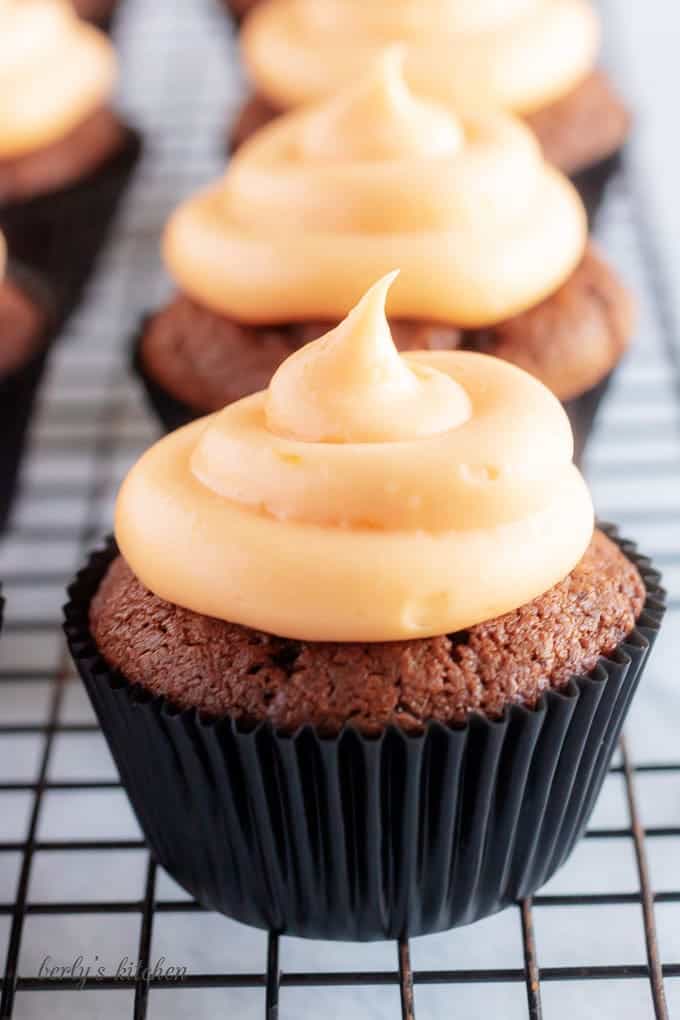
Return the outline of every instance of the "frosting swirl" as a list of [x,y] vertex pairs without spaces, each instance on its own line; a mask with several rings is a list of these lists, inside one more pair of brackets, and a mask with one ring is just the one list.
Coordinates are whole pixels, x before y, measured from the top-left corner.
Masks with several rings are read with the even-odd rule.
[[387,44],[400,41],[408,45],[408,81],[418,92],[461,108],[479,103],[523,113],[533,112],[566,95],[593,69],[599,47],[599,21],[588,0],[407,0],[266,0],[258,5],[246,22],[241,35],[242,52],[257,89],[281,110],[329,95],[361,73],[361,69]]
[[163,247],[168,268],[183,290],[213,310],[245,322],[288,322],[323,317],[338,321],[361,292],[398,262],[403,271],[390,296],[389,314],[405,318],[428,318],[472,328],[491,324],[528,308],[558,288],[581,260],[586,241],[586,220],[582,205],[569,181],[546,163],[530,130],[503,113],[461,121],[450,109],[413,95],[402,76],[402,50],[392,48],[381,55],[360,81],[321,106],[288,115],[271,124],[240,149],[222,181],[182,205],[170,219]]
[[579,561],[592,537],[593,508],[583,480],[571,461],[573,445],[568,419],[556,398],[534,378],[502,360],[467,352],[433,352],[397,355],[383,310],[391,276],[373,287],[340,327],[297,352],[277,370],[268,391],[248,397],[161,440],[144,455],[124,481],[116,510],[116,533],[121,552],[141,581],[160,597],[200,613],[300,640],[381,641],[431,636],[463,629],[521,606],[559,582]]
[[57,141],[109,99],[115,83],[116,65],[113,47],[103,33],[78,19],[68,0],[0,0],[0,159],[15,158]]

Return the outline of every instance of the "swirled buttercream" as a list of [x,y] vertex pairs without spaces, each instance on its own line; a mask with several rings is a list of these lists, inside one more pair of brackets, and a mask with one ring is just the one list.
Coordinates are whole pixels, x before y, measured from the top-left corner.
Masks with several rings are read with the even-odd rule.
[[113,46],[103,33],[78,19],[68,0],[0,0],[0,159],[15,158],[51,144],[64,136],[110,98],[115,82],[116,64]]
[[116,534],[121,552],[141,581],[160,597],[203,614],[300,640],[382,641],[430,636],[460,630],[519,607],[563,579],[581,558],[592,536],[593,512],[586,486],[571,461],[573,445],[569,423],[558,401],[534,378],[502,360],[467,352],[422,352],[399,357],[391,341],[383,305],[391,276],[374,286],[340,327],[292,355],[275,374],[267,391],[248,397],[159,441],[131,470],[121,489],[116,512]]
[[546,163],[529,129],[504,113],[461,121],[450,109],[413,95],[403,79],[400,50],[388,49],[359,81],[321,106],[287,115],[264,129],[238,152],[222,181],[184,203],[171,218],[165,234],[164,253],[170,271],[183,290],[214,311],[244,322],[279,323],[324,317],[338,322],[359,294],[396,263],[403,270],[390,295],[389,313],[402,318],[426,318],[473,328],[495,323],[539,302],[562,284],[582,258],[587,232],[584,209],[570,182]]
[[599,22],[589,0],[367,0],[264,0],[247,19],[241,35],[242,52],[257,90],[279,109],[287,109],[332,93],[357,76],[383,46],[400,41],[408,46],[407,76],[415,91],[463,109],[486,104],[524,114],[535,111],[562,97],[582,81],[595,66],[599,45]]

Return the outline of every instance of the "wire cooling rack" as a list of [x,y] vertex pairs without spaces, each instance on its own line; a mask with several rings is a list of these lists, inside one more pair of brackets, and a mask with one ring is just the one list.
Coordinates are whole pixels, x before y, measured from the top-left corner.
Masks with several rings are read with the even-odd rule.
[[669,615],[628,726],[628,741],[616,758],[586,837],[563,870],[536,897],[468,929],[405,943],[356,946],[280,940],[203,911],[151,861],[93,716],[69,663],[59,627],[64,584],[89,548],[110,529],[113,498],[122,474],[155,434],[127,368],[127,343],[141,311],[162,301],[167,287],[156,257],[159,229],[176,200],[220,172],[224,129],[239,100],[241,86],[228,22],[212,0],[127,0],[116,35],[123,60],[123,105],[146,132],[146,154],[115,232],[84,302],[59,346],[35,421],[24,489],[9,536],[0,549],[0,573],[8,603],[0,649],[0,960],[4,959],[0,1017],[154,1018],[231,1016],[308,1017],[434,1018],[444,1015],[461,1018],[665,1018],[680,1013],[680,755],[673,719],[680,719],[680,695],[672,686],[680,611],[680,361],[671,296],[663,282],[670,270],[631,159],[610,192],[598,232],[608,251],[641,296],[641,326],[637,346],[617,378],[590,457],[589,471],[600,514],[620,523],[664,569],[672,600]]

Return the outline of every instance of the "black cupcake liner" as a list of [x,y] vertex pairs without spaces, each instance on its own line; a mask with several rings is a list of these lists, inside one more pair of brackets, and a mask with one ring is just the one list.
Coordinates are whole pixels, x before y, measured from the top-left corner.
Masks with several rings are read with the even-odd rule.
[[603,204],[610,181],[619,173],[623,164],[622,151],[620,150],[606,158],[576,173],[571,175],[571,180],[580,195],[586,210],[590,230],[596,225],[598,214]]
[[38,344],[29,358],[10,372],[0,378],[0,533],[6,526],[16,494],[29,425],[35,401],[48,359],[50,345],[54,335],[54,309],[51,297],[41,281],[11,260],[9,276],[39,307],[45,318]]
[[594,426],[597,415],[610,384],[616,369],[612,369],[597,385],[578,396],[562,403],[569,419],[574,437],[574,462],[581,467],[586,447]]
[[537,890],[565,860],[583,832],[609,766],[621,726],[664,613],[664,592],[658,587],[659,573],[609,526],[605,528],[643,575],[648,592],[644,610],[634,631],[587,676],[575,676],[561,692],[548,691],[533,710],[514,704],[496,722],[477,714],[461,727],[430,723],[422,735],[409,735],[391,726],[378,738],[366,738],[349,725],[335,738],[320,737],[310,725],[291,735],[283,735],[266,722],[249,729],[228,718],[206,722],[196,710],[180,711],[112,671],[98,653],[87,622],[90,602],[117,550],[113,541],[91,558],[69,588],[65,628],[70,650],[86,687],[142,829],[157,861],[202,904],[249,925],[291,935],[326,939],[379,940],[437,932],[482,918]]
[[6,527],[17,490],[20,469],[33,407],[47,359],[47,347],[42,347],[30,360],[0,380],[0,533]]
[[93,270],[97,256],[104,243],[141,152],[141,135],[127,128],[123,147],[99,168],[72,185],[28,200],[0,205],[0,229],[4,234],[13,257],[43,276],[54,295],[57,318],[61,322],[73,311]]
[[150,315],[143,318],[137,331],[133,337],[131,348],[131,361],[133,372],[141,382],[148,404],[155,415],[160,421],[165,432],[171,432],[183,426],[207,413],[196,409],[176,398],[154,380],[147,371],[142,358],[142,346],[143,338],[150,320]]
[[[131,360],[133,371],[142,384],[148,404],[166,432],[173,431],[208,413],[196,409],[174,396],[160,385],[148,372],[141,356],[142,343],[149,319],[147,316],[142,322],[133,339],[131,351]],[[568,416],[574,436],[574,460],[577,465],[581,465],[585,449],[594,425],[597,414],[614,373],[615,368],[596,385],[579,396],[562,403]]]

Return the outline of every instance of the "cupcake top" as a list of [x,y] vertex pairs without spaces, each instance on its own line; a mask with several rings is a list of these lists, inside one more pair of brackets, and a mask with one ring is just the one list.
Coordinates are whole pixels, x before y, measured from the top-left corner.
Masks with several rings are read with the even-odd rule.
[[296,352],[276,372],[267,391],[248,397],[161,440],[142,457],[123,483],[116,511],[116,534],[122,555],[143,584],[162,599],[202,614],[290,638],[313,641],[373,642],[426,637],[462,630],[525,604],[564,578],[580,560],[593,534],[593,509],[585,484],[571,460],[573,443],[568,420],[556,397],[528,374],[498,359],[468,352],[421,352],[400,356],[394,347],[384,309],[393,273],[374,286],[338,328]]
[[599,22],[589,0],[389,0],[264,0],[246,21],[241,34],[242,53],[258,91],[281,110],[331,94],[344,84],[353,80],[382,47],[395,41],[408,45],[407,71],[409,81],[420,94],[464,108],[483,104],[526,114],[549,105],[575,88],[594,67],[599,47]]
[[108,100],[115,84],[116,62],[112,45],[103,33],[79,20],[68,0],[0,0],[0,160],[16,158],[49,145],[63,137]]
[[359,81],[322,105],[288,115],[269,125],[240,149],[222,180],[182,205],[169,221],[163,249],[169,269],[183,291],[214,311],[249,323],[278,323],[322,318],[339,320],[360,293],[397,263],[403,270],[390,295],[389,313],[396,317],[437,320],[474,329],[500,321],[538,303],[565,282],[583,256],[587,238],[586,216],[577,194],[566,178],[547,164],[531,132],[505,113],[460,119],[452,109],[413,94],[403,78],[403,48],[384,51]]

